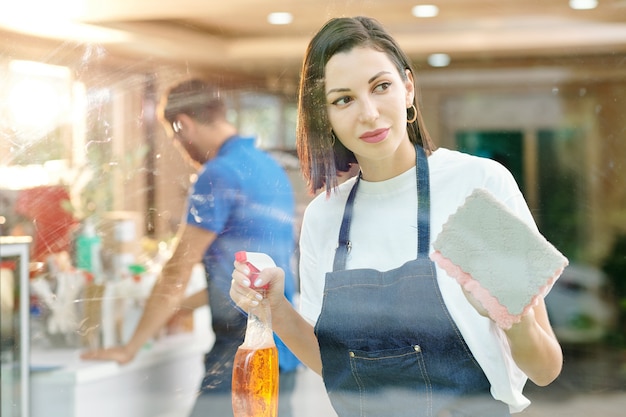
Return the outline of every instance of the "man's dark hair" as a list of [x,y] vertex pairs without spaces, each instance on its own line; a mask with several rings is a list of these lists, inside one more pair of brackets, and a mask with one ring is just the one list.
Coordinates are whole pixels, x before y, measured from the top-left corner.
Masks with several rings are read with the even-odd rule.
[[226,114],[226,108],[218,89],[212,85],[200,79],[191,79],[180,83],[170,89],[166,96],[166,101],[163,110],[163,118],[171,124],[176,121],[176,116],[180,114],[185,114],[201,123],[208,124],[219,118],[224,118]]

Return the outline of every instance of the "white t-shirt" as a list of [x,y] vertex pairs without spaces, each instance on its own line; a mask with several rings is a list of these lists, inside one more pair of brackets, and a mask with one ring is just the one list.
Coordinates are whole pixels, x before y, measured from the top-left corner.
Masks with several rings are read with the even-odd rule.
[[[383,271],[393,269],[417,257],[417,204],[416,171],[415,167],[396,177],[382,182],[360,181],[354,204],[350,235],[352,247],[347,259],[346,269],[371,268]],[[430,233],[431,246],[448,218],[475,188],[485,188],[530,225],[536,228],[533,218],[514,178],[506,168],[494,161],[439,147],[428,159],[430,176],[431,229]],[[509,404],[511,412],[519,412],[531,403],[521,393],[528,377],[514,364],[505,334],[492,321],[480,315],[467,301],[459,284],[442,269],[437,267],[437,279],[446,305],[473,354],[489,379],[493,397]],[[312,323],[316,322],[321,310],[326,273],[331,271],[341,222],[347,197],[356,179],[352,178],[341,185],[327,198],[325,193],[318,195],[308,206],[304,215],[300,243],[301,315]]]

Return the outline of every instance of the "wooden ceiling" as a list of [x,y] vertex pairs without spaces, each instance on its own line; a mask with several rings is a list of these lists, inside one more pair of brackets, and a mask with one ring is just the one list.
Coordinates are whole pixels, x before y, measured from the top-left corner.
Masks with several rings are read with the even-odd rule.
[[[5,51],[13,41],[21,36],[31,39],[50,39],[56,42],[96,45],[108,54],[138,60],[185,63],[191,67],[264,76],[296,76],[308,41],[318,28],[330,17],[364,15],[375,17],[389,29],[414,61],[422,64],[431,53],[446,53],[455,62],[573,55],[626,54],[626,0],[599,0],[598,7],[592,10],[571,10],[567,0],[401,0],[84,0],[20,0],[14,5],[4,5],[0,21],[0,39],[4,38],[2,47]],[[418,18],[411,14],[412,6],[424,3],[436,5],[439,9],[438,17]],[[290,12],[294,21],[288,25],[271,25],[266,21],[270,12]],[[105,29],[105,33],[92,30]]]

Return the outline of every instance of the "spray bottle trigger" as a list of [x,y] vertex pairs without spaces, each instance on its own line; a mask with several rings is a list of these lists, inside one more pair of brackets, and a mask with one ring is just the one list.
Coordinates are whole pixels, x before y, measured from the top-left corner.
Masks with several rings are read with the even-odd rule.
[[[258,275],[263,269],[276,266],[274,262],[270,256],[264,253],[254,252],[238,251],[235,255],[236,262],[245,263],[249,267],[251,272],[250,277],[251,282],[254,283]],[[261,287],[255,287],[252,283],[251,288],[256,289],[269,289],[269,283]]]

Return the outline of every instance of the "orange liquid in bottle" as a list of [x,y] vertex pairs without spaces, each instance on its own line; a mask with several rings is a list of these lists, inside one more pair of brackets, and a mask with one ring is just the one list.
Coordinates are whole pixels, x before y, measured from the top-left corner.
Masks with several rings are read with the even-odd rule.
[[235,355],[233,372],[232,389],[232,400],[234,417],[277,417],[278,409],[278,380],[279,376],[278,369],[278,355],[276,346],[271,346],[266,348],[252,349],[240,347]]

